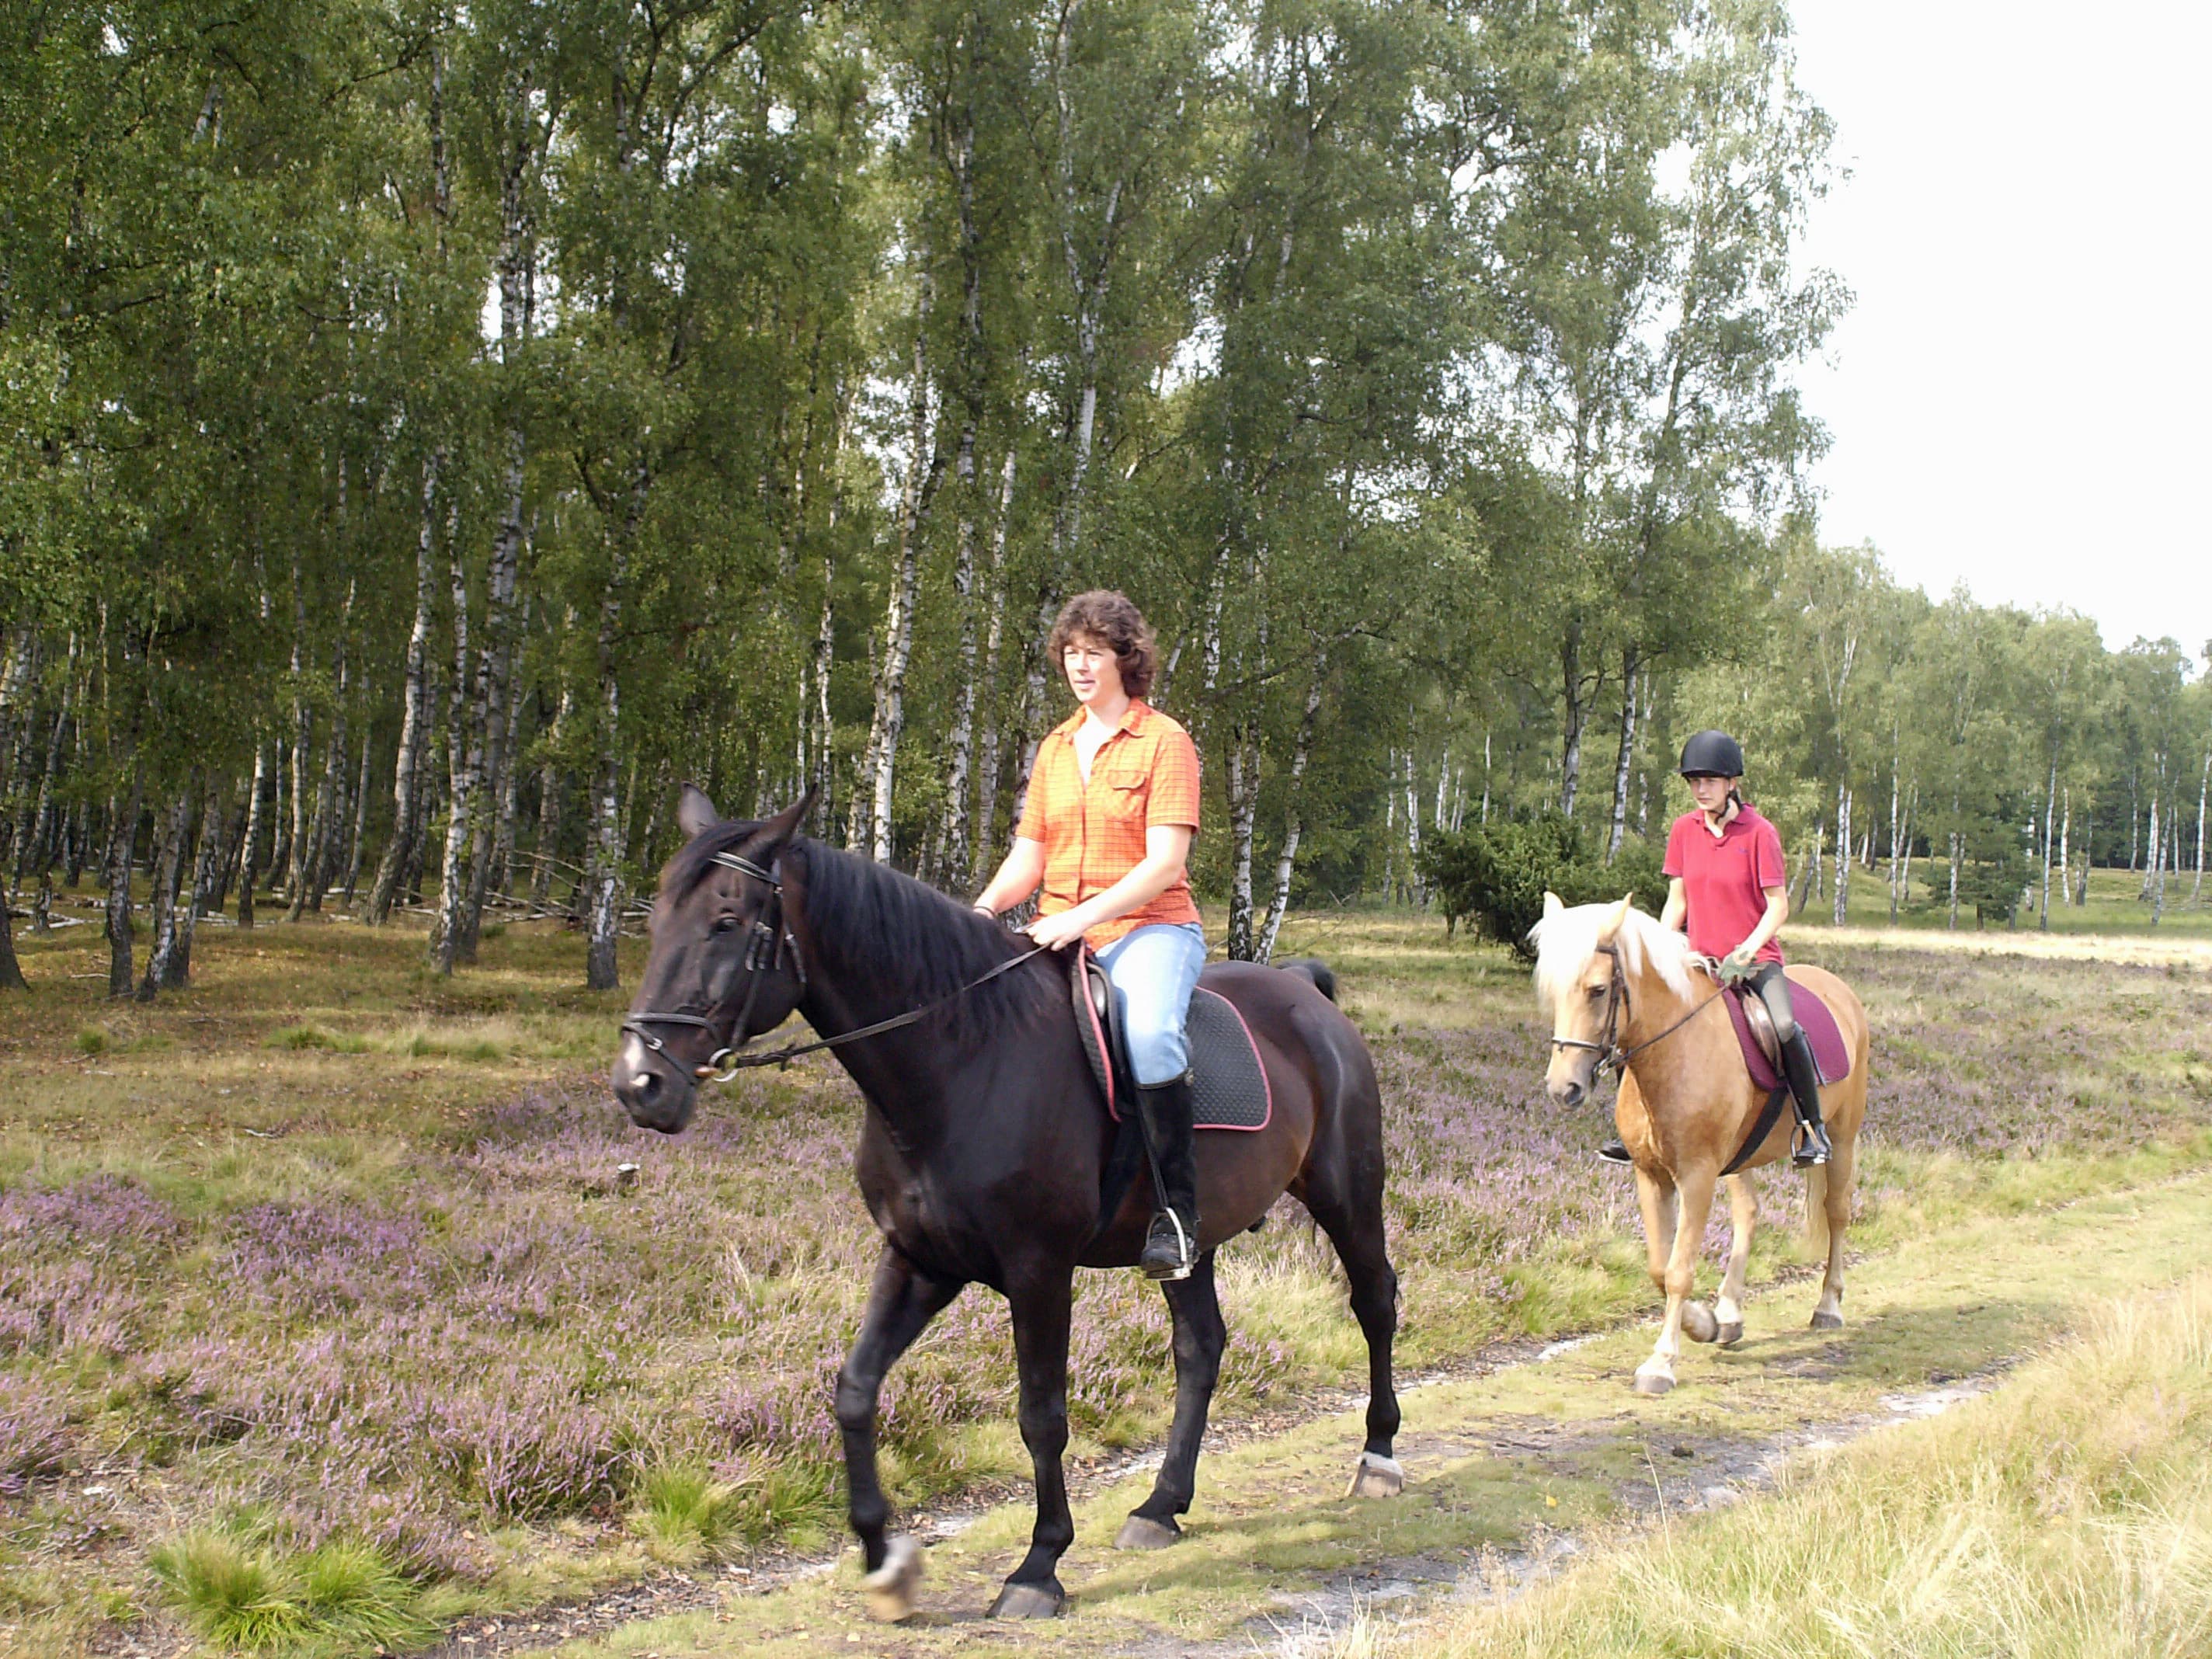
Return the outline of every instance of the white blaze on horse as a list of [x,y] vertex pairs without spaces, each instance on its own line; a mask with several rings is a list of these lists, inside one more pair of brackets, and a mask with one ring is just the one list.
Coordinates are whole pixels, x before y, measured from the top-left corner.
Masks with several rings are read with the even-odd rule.
[[[1656,1395],[1672,1389],[1682,1337],[1731,1346],[1741,1338],[1745,1273],[1758,1203],[1747,1171],[1790,1156],[1794,1114],[1770,1109],[1774,1092],[1756,1084],[1735,1024],[1706,963],[1680,934],[1634,908],[1632,900],[1570,908],[1547,892],[1545,917],[1529,935],[1538,949],[1534,986],[1553,1024],[1547,1091],[1559,1105],[1580,1105],[1605,1069],[1620,1072],[1615,1122],[1632,1159],[1652,1279],[1666,1297],[1666,1316],[1654,1353],[1636,1372],[1636,1391]],[[1820,1102],[1834,1152],[1829,1164],[1807,1170],[1807,1231],[1813,1249],[1826,1254],[1826,1272],[1810,1324],[1816,1329],[1842,1326],[1844,1239],[1850,1212],[1856,1139],[1864,1118],[1870,1038],[1863,1006],[1843,981],[1818,967],[1791,966],[1787,973],[1803,1024],[1811,992],[1832,1016],[1836,1042]],[[1692,1299],[1697,1264],[1717,1182],[1729,1182],[1734,1233],[1720,1294],[1713,1309]]]

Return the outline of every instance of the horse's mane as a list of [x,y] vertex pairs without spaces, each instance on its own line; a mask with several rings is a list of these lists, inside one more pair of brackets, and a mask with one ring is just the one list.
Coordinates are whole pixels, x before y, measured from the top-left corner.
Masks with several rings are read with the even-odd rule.
[[[910,876],[804,836],[794,838],[781,856],[803,866],[805,927],[818,947],[854,968],[865,964],[908,1006],[920,1007],[949,996],[1028,945],[1006,927]],[[1064,976],[1020,969],[1002,975],[961,996],[931,1021],[963,1037],[985,1037],[1054,1003],[1053,986],[1065,987]],[[690,840],[670,861],[663,876],[665,890],[681,896],[714,869],[715,854],[738,848],[759,830],[758,822],[739,820],[714,824]]]
[[[1530,931],[1529,939],[1539,948],[1534,979],[1540,1004],[1547,1009],[1556,1008],[1559,996],[1577,986],[1599,944],[1601,930],[1617,906],[1601,902],[1569,908],[1543,919]],[[1658,920],[1630,905],[1613,940],[1623,969],[1633,977],[1649,966],[1671,990],[1687,997],[1693,989],[1692,955],[1685,935],[1661,926]]]

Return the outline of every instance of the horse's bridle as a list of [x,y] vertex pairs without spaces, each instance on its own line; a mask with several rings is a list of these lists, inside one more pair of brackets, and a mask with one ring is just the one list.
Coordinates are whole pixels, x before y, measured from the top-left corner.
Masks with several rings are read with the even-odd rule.
[[[1612,962],[1603,1037],[1598,1041],[1554,1036],[1551,1041],[1553,1048],[1592,1050],[1599,1055],[1590,1075],[1593,1085],[1607,1072],[1620,1073],[1632,1058],[1675,1032],[1713,1003],[1723,1000],[1718,995],[1700,1002],[1653,1037],[1623,1049],[1617,1041],[1620,1018],[1630,996],[1616,945],[1603,943],[1595,947],[1595,952],[1606,955]],[[1713,972],[1712,963],[1702,957],[1692,957]]]
[[[997,964],[947,995],[921,1007],[834,1036],[760,1053],[741,1054],[737,1050],[757,1034],[746,1030],[764,971],[781,971],[787,950],[803,999],[809,985],[803,955],[785,920],[783,889],[779,874],[732,852],[714,854],[710,861],[768,884],[771,896],[755,920],[744,963],[749,979],[744,1000],[716,1049],[704,1064],[692,1069],[695,1076],[726,1084],[742,1070],[770,1065],[783,1066],[799,1055],[838,1047],[915,1023],[983,985],[1021,966],[1051,947],[1040,945]],[[650,1024],[683,1025],[714,1033],[714,1021],[689,1011],[633,1012],[619,1029],[635,1036],[652,1052],[667,1056],[665,1043],[646,1028]]]
[[[744,964],[748,978],[744,996],[714,1053],[695,1073],[727,1082],[741,1066],[733,1064],[726,1073],[717,1071],[752,1034],[744,1030],[756,1004],[764,972],[781,972],[787,953],[797,975],[801,998],[805,994],[808,981],[802,954],[784,919],[783,885],[775,868],[763,866],[735,852],[714,854],[710,862],[767,884],[771,896],[754,920]],[[687,1026],[714,1034],[714,1021],[687,1009],[683,1011],[634,1012],[624,1019],[620,1030],[636,1037],[652,1052],[667,1056],[665,1043],[646,1027],[653,1024]]]

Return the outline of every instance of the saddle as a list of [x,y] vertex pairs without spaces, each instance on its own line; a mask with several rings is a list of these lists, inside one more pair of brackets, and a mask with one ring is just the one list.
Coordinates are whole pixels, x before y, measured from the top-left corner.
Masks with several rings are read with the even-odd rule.
[[[1768,1010],[1758,996],[1740,987],[1725,987],[1722,992],[1751,1079],[1766,1098],[1736,1153],[1722,1170],[1723,1176],[1736,1173],[1766,1140],[1781,1115],[1790,1092],[1783,1071],[1778,1037]],[[1849,1076],[1852,1058],[1831,1011],[1815,992],[1794,977],[1790,980],[1792,1012],[1810,1047],[1817,1078],[1824,1086]]]
[[[1185,1032],[1190,1056],[1194,1126],[1199,1128],[1253,1132],[1264,1128],[1272,1119],[1272,1091],[1255,1041],[1239,1011],[1225,998],[1201,985],[1193,992]],[[1117,1123],[1123,1120],[1122,1103],[1133,1100],[1134,1083],[1117,1010],[1105,972],[1087,951],[1078,951],[1071,978],[1079,1037],[1110,1116]]]

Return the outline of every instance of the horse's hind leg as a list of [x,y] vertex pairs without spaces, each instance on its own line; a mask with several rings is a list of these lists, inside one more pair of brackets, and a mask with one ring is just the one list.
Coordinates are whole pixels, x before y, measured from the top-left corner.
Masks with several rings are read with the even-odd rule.
[[1732,1227],[1730,1252],[1721,1290],[1713,1310],[1717,1324],[1717,1339],[1720,1347],[1732,1347],[1742,1340],[1743,1330],[1741,1305],[1746,1295],[1747,1265],[1757,1218],[1758,1204],[1755,1187],[1747,1173],[1725,1177],[1730,1199]]
[[1346,1272],[1351,1306],[1366,1339],[1370,1353],[1370,1388],[1365,1442],[1347,1495],[1393,1498],[1403,1490],[1404,1474],[1394,1456],[1395,1437],[1401,1421],[1394,1382],[1392,1352],[1396,1325],[1398,1279],[1387,1255],[1378,1175],[1372,1191],[1348,1200],[1323,1190],[1322,1182],[1310,1182],[1304,1199],[1310,1213],[1329,1236]]
[[924,1273],[907,1257],[886,1244],[878,1258],[861,1331],[839,1376],[834,1401],[848,1474],[849,1521],[861,1544],[867,1575],[864,1583],[872,1616],[890,1622],[906,1617],[912,1610],[912,1595],[921,1576],[920,1548],[903,1537],[886,1542],[888,1505],[878,1480],[875,1423],[880,1388],[885,1374],[922,1330],[964,1288],[961,1281],[934,1279]]
[[1850,1215],[1856,1153],[1855,1139],[1839,1138],[1829,1163],[1808,1170],[1807,1185],[1808,1233],[1816,1249],[1825,1245],[1826,1262],[1820,1295],[1809,1322],[1814,1329],[1840,1328],[1844,1323],[1842,1304],[1844,1291],[1844,1239]]
[[1194,1490],[1194,1474],[1226,1336],[1216,1292],[1214,1251],[1201,1255],[1190,1275],[1181,1281],[1164,1281],[1161,1286],[1172,1315],[1176,1385],[1176,1409],[1162,1466],[1151,1495],[1130,1516],[1115,1540],[1118,1549],[1158,1548],[1176,1541],[1181,1531],[1175,1517],[1188,1511]]

